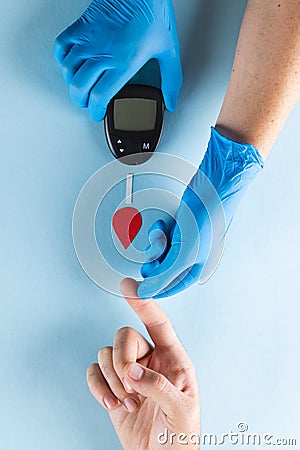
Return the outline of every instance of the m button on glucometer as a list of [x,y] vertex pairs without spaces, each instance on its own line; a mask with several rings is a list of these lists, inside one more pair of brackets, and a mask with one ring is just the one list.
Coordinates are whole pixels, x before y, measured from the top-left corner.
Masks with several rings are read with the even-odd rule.
[[146,139],[147,140],[143,139],[140,144],[140,151],[143,152],[149,152],[153,151],[153,145],[151,141]]

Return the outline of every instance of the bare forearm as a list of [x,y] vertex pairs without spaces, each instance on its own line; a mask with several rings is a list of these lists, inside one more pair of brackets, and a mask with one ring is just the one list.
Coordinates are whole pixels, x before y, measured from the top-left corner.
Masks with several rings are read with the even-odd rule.
[[296,103],[300,97],[300,0],[249,0],[243,21],[238,42],[234,63],[229,84],[222,108],[216,124],[217,129],[231,139],[242,141],[256,146],[265,159],[273,146],[283,126]]

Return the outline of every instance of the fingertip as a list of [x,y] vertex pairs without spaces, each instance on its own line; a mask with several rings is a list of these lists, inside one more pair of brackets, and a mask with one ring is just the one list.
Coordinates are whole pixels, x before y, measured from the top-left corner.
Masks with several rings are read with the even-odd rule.
[[167,230],[167,225],[165,221],[162,219],[158,219],[158,220],[154,222],[152,226],[150,228],[148,232],[148,234],[150,234],[154,231],[157,230],[162,231],[165,235]]
[[97,363],[92,363],[86,370],[86,380],[88,384],[89,384],[92,377],[96,375],[99,369],[99,367]]
[[172,57],[168,62],[162,63],[162,90],[164,98],[166,109],[171,112],[175,111],[177,106],[179,94],[182,84],[182,74],[181,65],[174,61]]
[[90,109],[90,106],[89,108],[89,112],[91,117],[93,121],[97,122],[101,122],[103,120],[104,116],[104,114],[97,111],[94,111]]
[[167,98],[165,98],[165,103],[166,109],[170,112],[175,112],[177,105],[177,101],[172,98],[171,99]]
[[99,110],[93,109],[89,106],[89,109],[90,115],[93,121],[97,122],[101,122],[104,118],[106,113],[106,110],[103,110],[101,107]]
[[121,281],[120,285],[120,289],[122,294],[126,300],[131,299],[139,299],[138,292],[137,292],[139,284],[136,280],[130,278],[126,278]]

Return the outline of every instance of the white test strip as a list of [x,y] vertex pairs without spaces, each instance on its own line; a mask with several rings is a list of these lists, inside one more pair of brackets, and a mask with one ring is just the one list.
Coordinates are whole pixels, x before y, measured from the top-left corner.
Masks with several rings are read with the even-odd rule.
[[133,202],[133,174],[127,174],[126,183],[126,204],[132,204]]

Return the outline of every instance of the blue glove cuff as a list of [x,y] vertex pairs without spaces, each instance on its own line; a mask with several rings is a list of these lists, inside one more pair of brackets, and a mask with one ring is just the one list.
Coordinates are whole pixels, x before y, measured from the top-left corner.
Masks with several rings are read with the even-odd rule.
[[[215,188],[223,205],[226,217],[227,229],[228,229],[238,204],[248,187],[257,175],[264,168],[264,161],[257,148],[250,144],[242,143],[234,141],[224,136],[211,126],[211,135],[207,150],[198,172],[204,173],[208,178]],[[197,185],[197,181],[202,179],[196,174],[191,183],[196,192],[201,188]]]
[[209,146],[214,146],[215,151],[225,151],[230,152],[230,147],[232,153],[235,158],[238,158],[238,155],[243,156],[244,162],[255,162],[259,164],[263,169],[264,165],[264,161],[258,149],[254,146],[250,144],[235,141],[228,138],[221,134],[215,127],[211,126],[211,136]]
[[211,135],[207,150],[199,169],[206,175],[213,184],[219,195],[222,201],[224,194],[225,196],[229,189],[230,193],[234,187],[238,190],[248,186],[255,177],[264,167],[264,161],[257,148],[250,144],[242,143],[234,141],[224,136],[211,126]]
[[146,17],[149,23],[154,20],[153,15],[150,8],[148,8],[147,0],[94,0],[89,6],[85,12],[82,16],[82,18],[88,21],[93,22],[94,16],[100,12],[105,15],[105,20],[111,20],[115,26],[119,26],[124,24],[136,17],[138,18],[141,13]]

